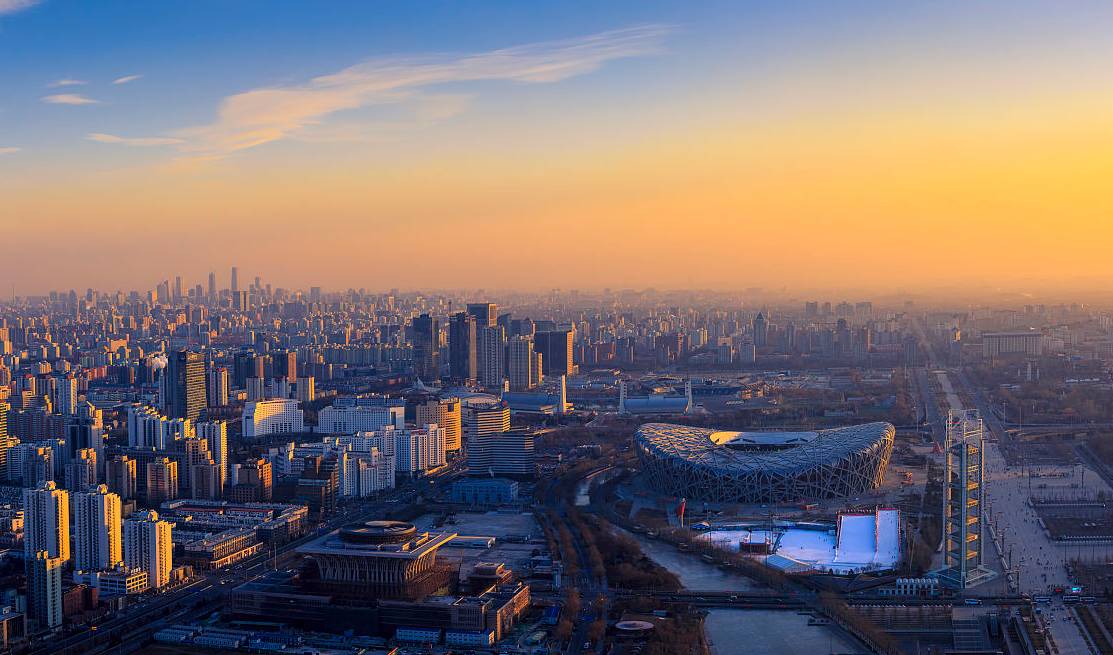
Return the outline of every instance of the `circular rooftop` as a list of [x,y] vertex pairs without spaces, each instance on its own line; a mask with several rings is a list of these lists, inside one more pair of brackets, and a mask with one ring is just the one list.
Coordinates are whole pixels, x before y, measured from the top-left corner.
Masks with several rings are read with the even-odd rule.
[[410,539],[417,532],[415,527],[412,523],[388,520],[372,520],[361,523],[354,523],[340,529],[340,536],[342,540],[349,543],[376,544],[401,543]]

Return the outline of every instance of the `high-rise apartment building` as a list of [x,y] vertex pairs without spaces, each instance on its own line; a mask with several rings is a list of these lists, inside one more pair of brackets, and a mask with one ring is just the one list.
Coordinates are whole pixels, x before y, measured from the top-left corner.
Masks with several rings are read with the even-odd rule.
[[173,560],[172,527],[169,522],[160,519],[158,514],[155,510],[138,511],[123,522],[123,539],[124,563],[131,568],[138,568],[147,572],[149,588],[158,589],[169,583]]
[[121,500],[125,501],[137,498],[137,463],[135,459],[125,455],[119,455],[108,462],[106,469],[106,479],[109,490],[119,496]]
[[147,505],[156,506],[167,500],[171,500],[179,497],[179,469],[178,462],[166,457],[159,457],[146,465],[146,485]]
[[449,354],[450,376],[455,382],[471,382],[477,379],[477,334],[475,317],[465,312],[459,312],[452,316],[449,323]]
[[506,376],[506,340],[505,331],[502,326],[496,325],[488,327],[479,327],[477,337],[477,374],[480,382],[490,388],[500,388]]
[[78,451],[70,462],[65,466],[65,486],[71,492],[85,491],[99,484],[97,453],[93,448],[86,448]]
[[207,405],[205,365],[204,354],[183,350],[168,354],[167,367],[163,372],[163,404],[164,410],[169,418],[181,418],[196,422]]
[[211,407],[223,407],[229,405],[229,388],[230,382],[228,369],[220,366],[211,370],[208,377],[208,405]]
[[113,567],[122,561],[121,501],[118,495],[110,492],[106,485],[99,485],[94,489],[73,494],[73,553],[75,569],[85,571],[103,571]]
[[526,391],[535,387],[541,378],[540,370],[543,358],[535,352],[533,342],[530,337],[520,335],[511,338],[508,342],[506,358],[509,383],[512,391]]
[[58,488],[52,480],[39,484],[36,488],[23,490],[24,513],[24,549],[27,560],[32,560],[38,552],[46,552],[48,556],[66,561],[70,560],[70,516],[69,495],[67,491]]
[[227,422],[223,421],[200,422],[196,428],[197,437],[207,440],[208,451],[214,463],[218,466],[219,480],[219,485],[222,489],[228,484],[231,468],[231,462],[229,456],[227,430]]
[[75,376],[72,372],[55,378],[55,391],[54,412],[66,416],[71,416],[76,413],[78,397],[77,380]]
[[265,502],[271,500],[273,493],[273,472],[271,462],[263,458],[259,458],[240,465],[237,484],[250,486],[257,490],[257,500]]
[[47,551],[38,551],[28,557],[26,570],[27,576],[29,614],[38,629],[43,630],[61,628],[63,621],[63,570],[68,560],[60,557],[51,557]]

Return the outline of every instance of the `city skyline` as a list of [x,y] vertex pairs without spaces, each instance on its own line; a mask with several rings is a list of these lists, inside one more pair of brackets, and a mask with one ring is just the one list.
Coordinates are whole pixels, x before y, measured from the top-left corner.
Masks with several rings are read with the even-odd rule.
[[275,285],[294,286],[307,276],[324,288],[788,288],[915,292],[964,285],[1021,292],[1099,292],[1111,279],[1101,254],[1113,233],[1104,173],[1113,163],[1108,121],[1111,6],[1081,2],[1066,13],[1042,3],[913,6],[728,3],[489,4],[375,7],[196,3],[189,8],[10,0],[0,3],[0,56],[5,93],[0,100],[0,220],[9,242],[3,297],[67,288],[129,289],[155,285],[172,270],[192,281],[228,268],[230,247],[243,271],[271,271]]

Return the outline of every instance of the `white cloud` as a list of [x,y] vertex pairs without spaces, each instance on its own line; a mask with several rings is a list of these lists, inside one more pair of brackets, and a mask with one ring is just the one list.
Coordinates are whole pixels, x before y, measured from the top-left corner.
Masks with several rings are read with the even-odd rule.
[[99,104],[99,101],[87,97],[79,94],[56,94],[43,97],[41,101],[51,104],[78,105]]
[[0,147],[0,155],[13,154],[17,152],[21,151],[21,148],[17,147]]
[[46,85],[50,88],[54,88],[87,84],[87,81],[69,78],[63,78]]
[[183,143],[182,139],[170,137],[124,137],[103,133],[90,133],[85,137],[89,140],[102,143],[116,144],[120,144],[132,146],[163,146],[174,145]]
[[[379,104],[394,103],[420,95],[426,87],[452,83],[498,80],[526,83],[552,83],[596,70],[607,61],[656,53],[670,28],[660,25],[643,25],[576,38],[520,46],[463,56],[439,55],[406,59],[389,58],[372,60],[298,84],[254,89],[224,98],[214,123],[176,131],[186,142],[180,149],[207,157],[218,157],[286,138],[309,126],[318,125],[333,113]],[[451,115],[454,109],[446,106],[445,113]]]
[[134,75],[129,75],[117,78],[118,79],[113,80],[112,84],[117,85],[125,84],[139,79],[144,76],[140,74],[136,74]]
[[0,0],[0,15],[9,14],[17,12],[31,7],[39,3],[40,0]]

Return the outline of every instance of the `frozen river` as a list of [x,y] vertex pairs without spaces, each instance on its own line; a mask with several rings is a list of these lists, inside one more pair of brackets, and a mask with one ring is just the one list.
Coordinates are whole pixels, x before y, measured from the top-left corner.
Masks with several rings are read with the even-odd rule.
[[[852,641],[848,640],[839,632],[822,626],[808,626],[809,616],[789,611],[716,609],[710,611],[705,624],[706,633],[714,655],[827,655],[831,653],[855,653],[860,652]],[[685,589],[700,591],[746,591],[755,589],[755,585],[746,577],[722,570],[691,555],[676,551],[672,546],[635,534],[631,534],[639,543],[646,556],[677,575]]]

